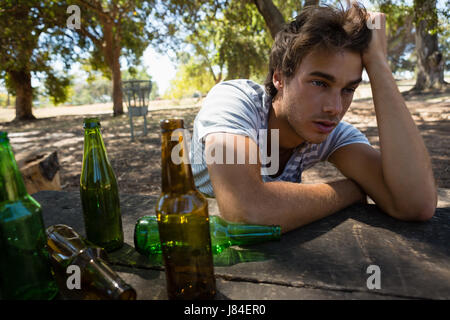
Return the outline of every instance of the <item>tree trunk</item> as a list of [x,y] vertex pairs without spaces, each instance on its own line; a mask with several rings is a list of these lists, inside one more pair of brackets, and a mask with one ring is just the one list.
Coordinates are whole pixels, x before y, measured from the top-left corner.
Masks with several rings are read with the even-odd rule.
[[115,48],[114,52],[115,51],[113,59],[112,75],[113,79],[113,115],[116,116],[120,115],[124,113],[123,108],[123,104],[122,85],[121,80],[120,59],[119,61],[120,55],[120,48]]
[[254,4],[255,4],[258,10],[263,17],[270,31],[272,38],[274,38],[277,33],[281,28],[285,22],[283,17],[281,13],[278,9],[273,3],[272,0],[254,0]]
[[439,51],[438,44],[438,37],[437,32],[433,34],[429,31],[436,30],[437,26],[437,21],[436,0],[414,0],[416,20],[416,32],[415,36],[417,60],[417,76],[416,83],[412,90],[413,91],[423,91],[429,89],[441,89],[446,83],[444,80],[444,60],[442,52]]
[[105,56],[105,59],[110,69],[112,74],[113,88],[113,115],[116,116],[120,115],[124,113],[123,108],[122,85],[121,81],[120,58],[121,47],[120,46],[120,38],[116,31],[115,33],[113,30],[113,22],[106,19],[101,19],[103,26],[103,39],[104,43],[103,52]]
[[9,74],[12,83],[16,92],[16,99],[15,103],[16,115],[14,121],[31,120],[36,119],[32,112],[32,103],[33,95],[31,81],[31,75],[30,71],[24,69],[17,71],[10,71]]

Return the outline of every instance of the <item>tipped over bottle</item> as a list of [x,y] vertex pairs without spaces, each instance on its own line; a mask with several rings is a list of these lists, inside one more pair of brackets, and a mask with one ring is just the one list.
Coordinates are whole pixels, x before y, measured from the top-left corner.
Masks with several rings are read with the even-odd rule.
[[73,229],[66,225],[54,225],[47,228],[47,246],[57,279],[61,288],[68,289],[63,291],[65,295],[73,299],[94,300],[136,300],[136,291],[118,276],[118,274],[111,269],[106,262],[107,257],[105,252],[102,248],[95,246],[89,246],[85,242]]
[[[211,241],[213,254],[219,254],[225,249],[231,246],[240,245],[250,245],[270,241],[275,241],[280,239],[281,235],[281,230],[280,226],[255,225],[229,222],[218,216],[214,215],[209,217]],[[157,220],[156,216],[143,216],[136,222],[134,236],[135,249],[142,254],[147,255],[154,254],[158,254],[162,252],[160,243]]]

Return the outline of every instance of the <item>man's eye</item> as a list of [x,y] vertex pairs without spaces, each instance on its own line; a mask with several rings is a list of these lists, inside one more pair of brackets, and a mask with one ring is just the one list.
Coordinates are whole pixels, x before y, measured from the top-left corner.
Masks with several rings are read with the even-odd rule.
[[355,88],[345,88],[343,89],[344,93],[349,94],[353,94],[355,92]]
[[313,80],[311,83],[316,86],[326,87],[326,83],[322,81],[317,80]]

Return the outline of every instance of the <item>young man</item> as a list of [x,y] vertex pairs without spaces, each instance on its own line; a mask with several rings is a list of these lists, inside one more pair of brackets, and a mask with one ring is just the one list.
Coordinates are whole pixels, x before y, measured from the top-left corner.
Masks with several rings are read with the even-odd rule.
[[[194,122],[194,135],[191,147],[191,162],[196,184],[200,191],[217,199],[220,211],[225,219],[257,224],[277,224],[285,232],[325,217],[357,202],[365,201],[368,194],[381,210],[398,219],[410,221],[425,221],[433,216],[437,202],[437,194],[429,156],[419,132],[396,85],[386,58],[385,16],[380,13],[367,13],[365,9],[356,4],[347,10],[328,7],[312,7],[304,9],[300,15],[277,34],[271,51],[269,73],[264,88],[249,80],[237,80],[222,82],[211,90]],[[360,82],[363,68],[367,71],[371,84],[379,134],[380,152],[373,148],[364,135],[351,125],[341,121],[352,102],[353,93]],[[326,160],[334,164],[347,179],[329,183],[301,184],[301,172],[319,161]],[[269,174],[260,171],[269,156],[278,167]],[[252,161],[252,151],[259,150],[257,161]],[[260,129],[268,129],[267,142],[263,141],[264,135]],[[235,161],[241,157],[245,158],[245,164]],[[380,26],[371,31],[367,25]]]

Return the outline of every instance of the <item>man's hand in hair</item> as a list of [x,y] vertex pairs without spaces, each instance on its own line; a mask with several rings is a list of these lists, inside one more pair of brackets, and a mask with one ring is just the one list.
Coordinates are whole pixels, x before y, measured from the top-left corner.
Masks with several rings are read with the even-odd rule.
[[387,60],[387,50],[386,27],[386,17],[384,13],[374,12],[369,12],[367,20],[367,25],[372,31],[372,37],[371,41],[367,50],[362,56],[362,63],[367,70],[371,63],[378,62],[381,60]]

